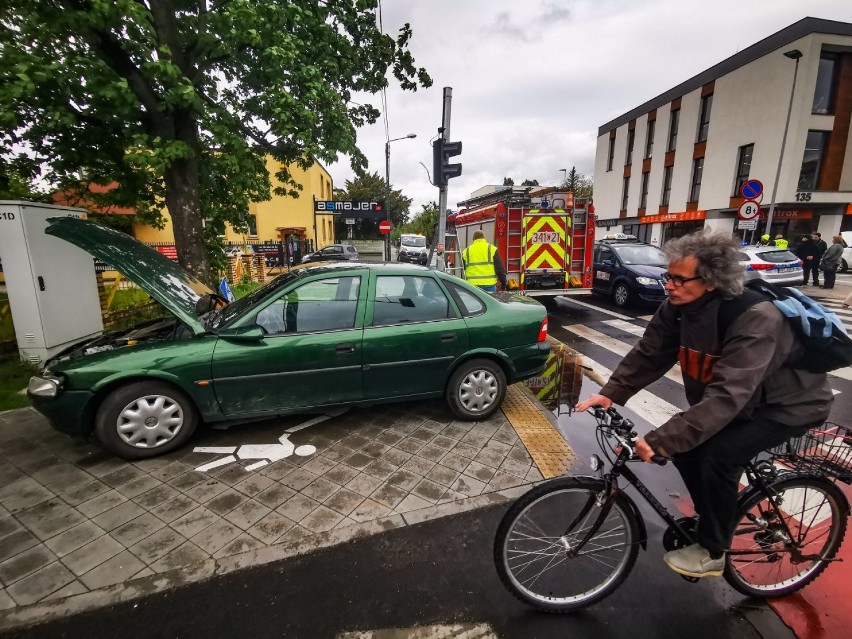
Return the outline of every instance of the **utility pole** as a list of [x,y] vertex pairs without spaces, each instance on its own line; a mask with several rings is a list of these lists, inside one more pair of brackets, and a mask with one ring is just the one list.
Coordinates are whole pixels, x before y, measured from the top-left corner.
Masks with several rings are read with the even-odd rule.
[[[446,231],[447,189],[447,180],[444,180],[442,174],[434,177],[439,187],[438,216],[438,236],[437,243],[445,247]],[[452,97],[452,87],[444,87],[443,93],[442,125],[439,131],[441,142],[441,148],[450,138],[450,128]],[[443,252],[437,255],[437,270],[441,271],[445,271],[445,266]]]

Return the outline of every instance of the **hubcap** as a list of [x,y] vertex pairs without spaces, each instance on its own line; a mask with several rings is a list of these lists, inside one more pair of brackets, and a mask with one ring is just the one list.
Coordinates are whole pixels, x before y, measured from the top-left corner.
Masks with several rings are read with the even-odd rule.
[[152,395],[137,399],[129,403],[119,414],[116,425],[118,435],[126,443],[132,446],[142,448],[152,448],[161,446],[172,440],[180,432],[184,419],[180,405],[168,396]]
[[615,296],[616,302],[620,305],[625,304],[628,296],[628,292],[626,288],[622,286],[616,287]]
[[464,377],[458,390],[459,401],[469,412],[484,412],[495,402],[499,389],[498,381],[488,370],[477,370],[469,373]]

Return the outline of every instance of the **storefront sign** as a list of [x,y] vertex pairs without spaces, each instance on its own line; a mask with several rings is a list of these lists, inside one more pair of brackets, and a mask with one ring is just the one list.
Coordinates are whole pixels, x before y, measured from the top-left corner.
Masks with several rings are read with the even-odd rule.
[[674,213],[669,213],[658,215],[647,215],[640,218],[640,224],[664,223],[702,220],[706,219],[706,211],[700,210],[698,211],[693,211]]
[[169,259],[173,260],[177,260],[178,258],[176,247],[173,245],[166,245],[162,246],[156,246],[155,249]]
[[360,200],[356,201],[326,201],[318,200],[314,202],[314,213],[318,215],[344,215],[349,218],[374,219],[386,219],[386,214],[384,202]]
[[[796,220],[813,219],[813,210],[809,209],[802,209],[776,208],[773,214],[773,220]],[[768,208],[762,208],[760,214],[760,218],[763,222],[768,219]]]
[[612,226],[627,224],[634,224],[639,222],[640,218],[635,216],[634,217],[599,219],[594,220],[597,227],[604,227],[608,228]]

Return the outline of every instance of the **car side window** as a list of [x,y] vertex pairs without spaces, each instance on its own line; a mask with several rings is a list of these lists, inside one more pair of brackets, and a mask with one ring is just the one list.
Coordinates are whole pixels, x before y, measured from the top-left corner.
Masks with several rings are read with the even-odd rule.
[[614,265],[615,261],[613,250],[608,247],[602,247],[600,254],[600,261],[601,263],[607,260],[611,261]]
[[449,300],[432,277],[417,276],[379,276],[376,280],[376,288],[374,302],[373,325],[384,325],[447,319],[450,315]]
[[255,323],[264,329],[268,335],[350,329],[354,327],[360,284],[360,277],[349,276],[343,277],[329,278],[308,282],[286,293],[258,313]]
[[485,304],[471,292],[460,286],[447,282],[445,283],[455,297],[458,304],[461,309],[464,316],[472,316],[481,314],[485,309]]

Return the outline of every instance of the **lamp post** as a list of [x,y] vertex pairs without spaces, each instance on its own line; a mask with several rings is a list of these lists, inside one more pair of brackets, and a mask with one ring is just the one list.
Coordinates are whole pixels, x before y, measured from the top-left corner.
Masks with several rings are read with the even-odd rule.
[[564,186],[567,181],[567,169],[563,168],[558,170],[563,173],[563,177],[562,184],[559,186]]
[[769,210],[765,230],[765,234],[771,237],[770,233],[776,202],[776,196],[784,154],[793,103],[799,60],[804,55],[797,48],[783,53],[785,57],[795,60],[794,72],[785,124],[777,166],[775,178],[773,185]]
[[[391,190],[389,174],[390,174],[390,143],[399,140],[416,138],[416,134],[411,133],[407,135],[397,138],[387,140],[385,145],[386,167],[386,220],[390,223],[390,206]],[[385,237],[385,260],[391,261],[390,246],[390,232]]]

